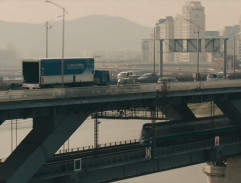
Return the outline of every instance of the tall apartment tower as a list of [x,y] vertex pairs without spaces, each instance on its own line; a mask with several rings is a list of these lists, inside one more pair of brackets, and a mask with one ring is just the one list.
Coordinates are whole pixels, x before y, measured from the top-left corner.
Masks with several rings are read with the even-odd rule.
[[[205,14],[204,10],[206,10],[202,6],[200,1],[192,1],[190,2],[186,2],[183,8],[182,15],[183,20],[182,23],[182,38],[185,39],[197,39],[199,32],[199,38],[205,38]],[[184,62],[188,62],[195,63],[197,60],[197,53],[185,53],[187,54],[183,54],[183,58],[182,58]],[[203,63],[201,62],[205,61],[205,55],[204,53],[200,53],[199,56],[200,63]]]
[[145,62],[150,62],[150,60],[149,60],[151,55],[150,50],[150,46],[151,48],[150,43],[150,39],[143,39],[142,42],[142,62],[147,63]]
[[[168,16],[164,19],[159,19],[155,26],[155,37],[154,34],[154,30],[151,39],[146,39],[142,40],[143,61],[153,62],[154,59],[157,64],[160,59],[160,39],[164,39],[163,50],[163,62],[169,63],[172,62],[178,62],[197,63],[197,52],[190,53],[174,52],[170,49],[169,44],[169,39],[197,39],[197,38],[201,39],[205,38],[205,13],[200,1],[193,1],[189,2],[186,2],[183,7],[182,14],[175,17],[175,21],[172,16]],[[206,53],[199,53],[199,63],[206,62]],[[154,57],[154,46],[155,48],[155,60]],[[155,44],[153,43],[155,38]]]
[[[151,39],[143,39],[142,42],[142,58],[143,62],[147,62],[152,63],[154,62],[154,53],[155,53],[155,63],[158,65],[160,61],[160,39],[164,40],[163,41],[163,62],[169,62],[169,63],[174,61],[174,53],[169,50],[169,39],[173,39],[174,37],[174,21],[173,17],[169,16],[165,18],[167,19],[159,19],[154,28],[155,30],[151,36]],[[155,48],[155,52],[154,52],[154,48]]]
[[157,60],[160,60],[160,39],[163,40],[163,62],[170,63],[170,62],[174,62],[174,54],[171,49],[170,51],[169,43],[169,39],[174,39],[174,21],[173,17],[169,16],[167,16],[166,19],[159,19],[157,23],[156,24],[156,40],[157,44],[156,47],[158,51],[156,56]]
[[227,48],[228,54],[233,54],[234,42],[234,36],[235,36],[236,52],[237,50],[238,43],[239,37],[240,36],[235,34],[238,34],[240,31],[240,25],[236,25],[232,26],[225,26],[224,29],[223,33],[223,37],[228,38],[227,44]]
[[[184,19],[183,21],[183,16],[179,14],[177,14],[174,21],[174,38],[177,39],[183,39],[183,23]],[[181,53],[175,52],[174,54],[174,58],[175,62],[182,62],[183,60],[183,53]]]
[[223,36],[226,38],[228,38],[227,47],[228,54],[234,55],[234,46],[235,48],[235,56],[237,60],[241,61],[241,33],[240,35],[241,27],[241,18],[240,16],[239,25],[230,26],[226,26],[224,27]]
[[[152,35],[151,33],[151,38],[149,39],[142,39],[142,62],[145,63],[152,63],[154,62],[154,47],[157,45],[157,42],[155,42],[155,46],[154,45],[154,30]],[[155,48],[155,52],[157,49],[159,48]],[[157,54],[158,53],[155,53],[156,56]],[[156,60],[157,58],[155,56],[155,58]]]

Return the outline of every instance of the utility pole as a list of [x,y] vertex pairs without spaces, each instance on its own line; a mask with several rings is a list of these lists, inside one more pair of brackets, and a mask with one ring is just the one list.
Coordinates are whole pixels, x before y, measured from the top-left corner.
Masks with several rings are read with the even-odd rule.
[[98,114],[99,113],[95,112],[94,127],[94,148],[97,149],[98,147],[98,142],[99,138],[98,137],[99,127],[100,121],[98,119]]
[[223,70],[224,68],[223,74],[224,72],[224,76],[226,79],[226,71],[227,63],[226,65],[227,61],[227,38],[224,38],[224,65]]
[[200,30],[199,32],[199,27],[198,25],[197,38],[197,68],[196,81],[199,81],[200,79],[199,66],[199,36]]
[[194,22],[188,19],[182,19],[191,23],[197,27],[197,33],[196,31],[197,35],[197,43],[196,48],[197,46],[197,69],[196,73],[195,80],[198,81],[200,80],[199,65],[199,48],[200,50],[199,45],[199,37],[200,29],[201,29],[199,25],[198,25]]
[[160,39],[160,79],[163,75],[163,39]]
[[62,18],[63,16],[62,23],[63,21],[62,25],[63,23],[62,30],[62,53],[61,68],[61,85],[63,88],[64,84],[64,51],[65,35],[65,15],[66,11],[65,8],[55,3],[48,0],[47,0],[44,2],[50,3],[56,6],[61,9],[62,9]]
[[62,17],[60,16],[62,15],[58,16],[49,20],[46,20],[46,25],[45,23],[46,29],[46,58],[48,58],[48,36],[49,38],[48,33],[49,29],[51,29],[51,26],[49,26],[49,23],[54,20],[60,17]]
[[48,58],[48,34],[49,24],[48,26],[49,21],[46,21],[46,58]]
[[156,27],[154,27],[154,33],[153,37],[154,41],[153,39],[154,45],[153,44],[154,48],[154,59],[153,57],[154,64],[153,66],[154,68],[153,67],[154,73],[155,74],[155,54],[156,56],[155,51],[155,47],[156,33]]

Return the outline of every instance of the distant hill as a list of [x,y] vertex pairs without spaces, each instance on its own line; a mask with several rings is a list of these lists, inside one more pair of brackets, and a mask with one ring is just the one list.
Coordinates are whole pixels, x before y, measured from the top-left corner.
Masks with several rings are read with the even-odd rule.
[[[107,50],[136,49],[141,50],[141,40],[150,37],[151,29],[150,27],[143,26],[126,19],[119,17],[115,17],[99,15],[94,15],[92,16],[88,16],[65,22],[66,23],[65,30],[65,56],[80,56],[85,52],[96,50]],[[0,21],[0,47],[14,47],[22,57],[44,57],[46,45],[45,43],[46,37],[46,29],[45,24],[39,24],[17,23]],[[49,31],[49,57],[57,57],[61,56],[62,40],[62,22],[60,19],[59,21],[50,23],[52,28]]]

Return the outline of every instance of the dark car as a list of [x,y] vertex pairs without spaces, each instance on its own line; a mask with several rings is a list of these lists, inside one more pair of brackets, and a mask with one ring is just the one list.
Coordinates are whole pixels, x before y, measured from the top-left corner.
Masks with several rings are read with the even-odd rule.
[[159,77],[157,74],[151,73],[146,73],[142,75],[137,79],[138,82],[143,83],[156,83]]
[[9,84],[9,89],[18,89],[22,87],[22,83],[13,82]]
[[166,82],[168,83],[171,82],[178,82],[178,80],[176,78],[172,77],[162,77],[158,79],[157,83],[162,83],[162,84]]

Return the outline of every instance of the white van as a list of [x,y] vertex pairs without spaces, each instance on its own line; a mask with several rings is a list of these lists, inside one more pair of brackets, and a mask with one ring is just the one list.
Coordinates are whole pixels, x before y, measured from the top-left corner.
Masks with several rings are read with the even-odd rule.
[[126,78],[130,78],[135,79],[137,77],[133,71],[126,71],[118,73],[117,77],[117,81],[119,79]]

